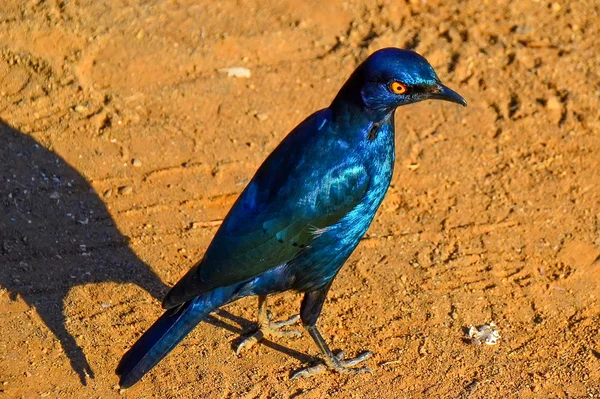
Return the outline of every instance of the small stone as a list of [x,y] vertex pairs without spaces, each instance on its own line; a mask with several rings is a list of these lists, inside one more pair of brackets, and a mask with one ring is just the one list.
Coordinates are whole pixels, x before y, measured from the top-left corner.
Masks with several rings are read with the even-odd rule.
[[196,222],[192,222],[190,226],[190,228],[194,229],[201,228],[214,227],[218,227],[222,222],[222,220],[210,220],[212,221]]
[[536,62],[530,51],[527,49],[522,49],[517,52],[517,59],[525,68],[530,69],[534,68],[536,64]]
[[51,193],[49,197],[52,199],[58,199],[60,196],[61,195],[57,192],[55,191]]
[[112,194],[113,191],[112,188],[108,188],[110,189],[105,190],[103,194],[105,196],[103,197],[109,198]]
[[139,159],[135,158],[134,158],[131,162],[134,167],[140,167],[142,166],[142,162]]
[[561,102],[559,98],[555,96],[551,96],[546,103],[546,107],[548,112],[548,116],[549,120],[553,123],[559,123],[562,118],[562,106]]
[[262,122],[263,121],[267,119],[268,119],[268,115],[264,113],[257,113],[255,116],[258,120]]
[[467,337],[473,345],[478,345],[484,343],[488,345],[494,345],[498,344],[501,337],[494,322],[493,321],[488,324],[477,327],[471,325],[468,330]]
[[118,193],[121,195],[126,195],[130,194],[133,190],[134,189],[130,186],[123,186],[118,189]]
[[551,8],[552,12],[556,13],[561,11],[562,7],[560,3],[556,2],[554,2],[553,4],[552,2]]
[[560,100],[557,96],[551,96],[547,101],[546,107],[550,110],[554,111],[556,110],[560,110],[562,107]]
[[250,78],[251,76],[251,72],[249,69],[242,67],[233,67],[229,68],[222,68],[217,71],[227,73],[227,77],[246,78]]
[[89,110],[88,109],[86,106],[79,104],[74,107],[74,110],[79,113],[85,113]]

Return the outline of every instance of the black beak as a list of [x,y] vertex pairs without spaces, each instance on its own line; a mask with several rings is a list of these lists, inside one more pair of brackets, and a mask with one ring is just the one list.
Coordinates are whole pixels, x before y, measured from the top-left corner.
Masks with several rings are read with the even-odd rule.
[[431,94],[429,98],[443,100],[459,104],[464,106],[468,106],[466,100],[456,92],[447,87],[440,83],[439,83],[436,91]]

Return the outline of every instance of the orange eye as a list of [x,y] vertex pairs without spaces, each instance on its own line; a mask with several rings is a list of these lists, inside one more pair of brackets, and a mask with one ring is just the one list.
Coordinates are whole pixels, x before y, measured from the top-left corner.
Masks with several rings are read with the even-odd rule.
[[393,93],[398,94],[403,94],[407,91],[407,87],[403,84],[399,82],[396,81],[391,83],[390,87]]

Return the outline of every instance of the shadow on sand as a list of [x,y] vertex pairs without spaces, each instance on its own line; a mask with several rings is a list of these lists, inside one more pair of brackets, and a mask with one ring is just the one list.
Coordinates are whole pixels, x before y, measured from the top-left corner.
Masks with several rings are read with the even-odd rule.
[[0,287],[6,289],[14,300],[18,295],[30,306],[36,309],[42,320],[58,339],[71,363],[72,368],[79,374],[82,383],[86,384],[86,374],[93,378],[93,372],[83,352],[65,326],[64,299],[73,287],[93,283],[111,282],[136,284],[159,299],[166,291],[166,287],[148,265],[141,261],[129,247],[127,238],[120,233],[102,201],[94,191],[84,177],[57,155],[45,149],[34,140],[0,121]]
[[[39,314],[42,320],[58,339],[73,368],[85,386],[87,376],[94,378],[94,373],[83,352],[65,326],[64,299],[73,287],[93,283],[115,282],[136,284],[160,300],[168,289],[153,271],[129,248],[127,238],[120,233],[103,202],[84,177],[57,155],[41,146],[32,138],[10,127],[0,120],[0,287],[7,290],[12,299],[20,297]],[[220,309],[217,314],[223,318],[209,316],[205,322],[240,334],[252,327],[253,323]],[[264,345],[304,362],[310,361],[312,357],[265,340]],[[225,318],[240,327],[226,323]],[[239,338],[232,345],[239,343]]]

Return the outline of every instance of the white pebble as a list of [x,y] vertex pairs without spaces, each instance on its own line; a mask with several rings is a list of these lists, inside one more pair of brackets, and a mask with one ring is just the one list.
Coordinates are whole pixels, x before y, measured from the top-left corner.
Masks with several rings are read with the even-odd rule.
[[242,67],[233,67],[229,68],[222,68],[217,71],[227,73],[228,78],[229,77],[244,78],[250,78],[251,76],[251,72],[249,69]]
[[488,324],[477,327],[471,325],[467,334],[472,344],[478,345],[482,343],[489,345],[497,345],[501,337],[498,331],[494,322],[493,321]]
[[134,189],[130,186],[123,186],[118,189],[118,193],[121,195],[126,195],[130,194],[133,190]]

